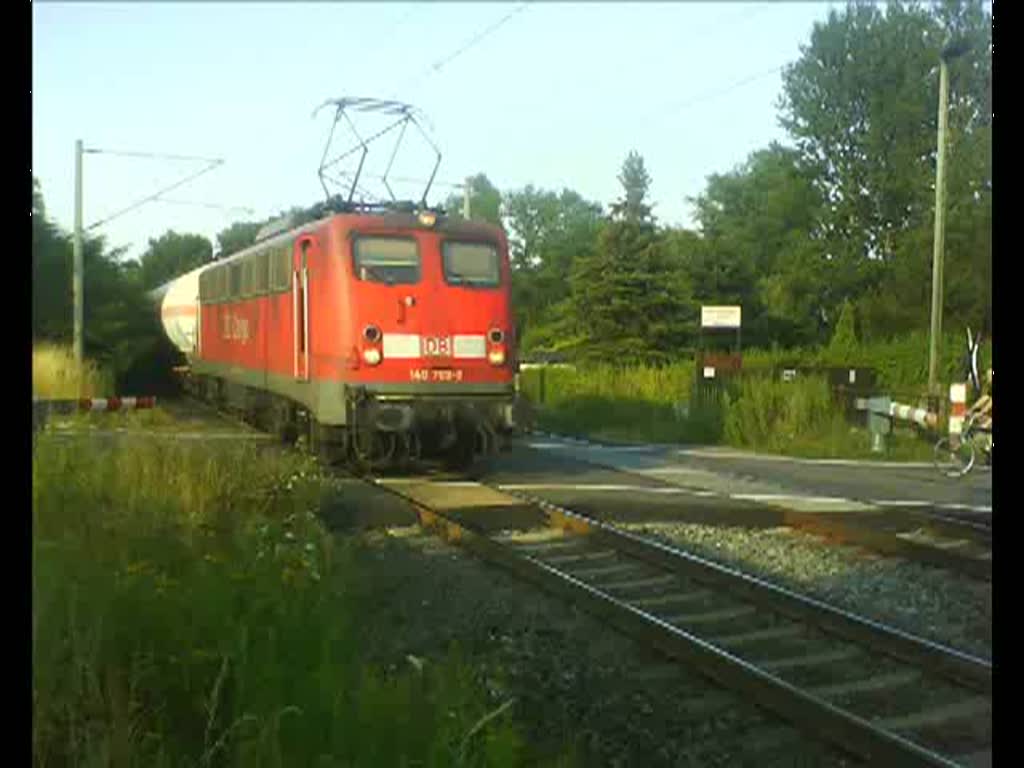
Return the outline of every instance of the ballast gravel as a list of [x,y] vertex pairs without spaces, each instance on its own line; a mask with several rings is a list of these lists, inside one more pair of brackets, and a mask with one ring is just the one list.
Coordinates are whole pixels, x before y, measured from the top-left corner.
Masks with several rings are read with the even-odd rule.
[[992,658],[992,585],[932,566],[894,558],[874,555],[854,546],[841,546],[789,528],[755,529],[682,523],[618,524],[624,528],[668,543],[696,554],[843,608],[969,653]]
[[511,710],[533,749],[554,757],[571,744],[576,766],[851,766],[857,762],[824,746],[687,668],[658,656],[586,614],[455,547],[410,527],[362,534],[354,550],[365,578],[359,588],[371,591],[379,607],[363,626],[365,645],[372,650],[370,661],[387,669],[441,659],[455,646],[497,708],[513,699]]

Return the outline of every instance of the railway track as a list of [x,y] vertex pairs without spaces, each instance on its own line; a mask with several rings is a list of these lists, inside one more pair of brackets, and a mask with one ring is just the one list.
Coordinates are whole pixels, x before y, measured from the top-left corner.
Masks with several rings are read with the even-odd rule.
[[521,494],[511,494],[477,481],[439,481],[426,478],[372,478],[368,480],[411,503],[424,527],[579,605],[673,659],[697,668],[718,684],[739,693],[819,741],[824,740],[869,763],[889,765],[978,766],[991,762],[992,663],[849,613],[676,549],[623,531],[588,516]]

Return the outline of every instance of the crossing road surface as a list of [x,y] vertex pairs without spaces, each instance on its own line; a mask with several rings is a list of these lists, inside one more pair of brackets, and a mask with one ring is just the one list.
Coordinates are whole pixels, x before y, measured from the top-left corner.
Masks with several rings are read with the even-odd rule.
[[[586,461],[634,474],[735,499],[812,509],[900,506],[955,511],[990,517],[992,512],[992,473],[989,467],[977,467],[965,478],[953,479],[940,475],[930,463],[901,463],[852,460],[813,460],[754,454],[731,449],[653,445],[631,446],[605,446],[556,437],[533,435],[518,442],[522,448],[562,457]],[[623,485],[622,493],[632,488],[627,475],[621,475],[618,484]],[[634,491],[643,493],[647,484],[639,483]]]

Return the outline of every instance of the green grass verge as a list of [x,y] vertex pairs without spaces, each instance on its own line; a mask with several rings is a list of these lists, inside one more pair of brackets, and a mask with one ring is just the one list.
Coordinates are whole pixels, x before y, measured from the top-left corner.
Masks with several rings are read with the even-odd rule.
[[113,392],[113,378],[109,373],[90,360],[84,360],[79,364],[74,358],[73,352],[70,347],[51,344],[39,344],[33,347],[32,362],[33,396],[45,399],[74,399],[84,397],[98,397],[107,396]]
[[728,388],[720,402],[701,402],[692,391],[692,366],[677,365],[660,370],[645,368],[562,368],[524,371],[519,378],[522,391],[537,404],[536,426],[547,431],[612,441],[726,445],[748,450],[811,458],[869,458],[906,461],[924,461],[932,459],[932,441],[918,435],[913,428],[899,427],[887,439],[884,454],[873,453],[865,416],[859,413],[852,421],[835,401],[824,377],[804,376],[788,383],[765,375],[744,377]]
[[208,448],[194,443],[116,442],[103,447],[43,437],[35,442],[33,468],[33,752],[35,765],[130,766],[531,765],[524,740],[505,712],[488,721],[486,701],[454,647],[419,671],[411,666],[391,673],[361,663],[360,629],[373,617],[372,591],[361,590],[350,541],[329,537],[314,514],[321,489],[313,464],[305,457],[242,445]]

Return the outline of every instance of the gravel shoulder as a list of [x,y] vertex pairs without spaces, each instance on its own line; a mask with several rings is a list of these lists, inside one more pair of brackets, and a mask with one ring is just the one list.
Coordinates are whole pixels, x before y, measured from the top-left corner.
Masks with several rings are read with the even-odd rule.
[[889,557],[876,556],[857,547],[837,545],[789,528],[775,528],[766,530],[681,523],[663,522],[628,524],[623,527],[815,597],[842,608],[858,613],[947,645],[988,658],[992,656],[992,583],[973,580],[941,569]]

